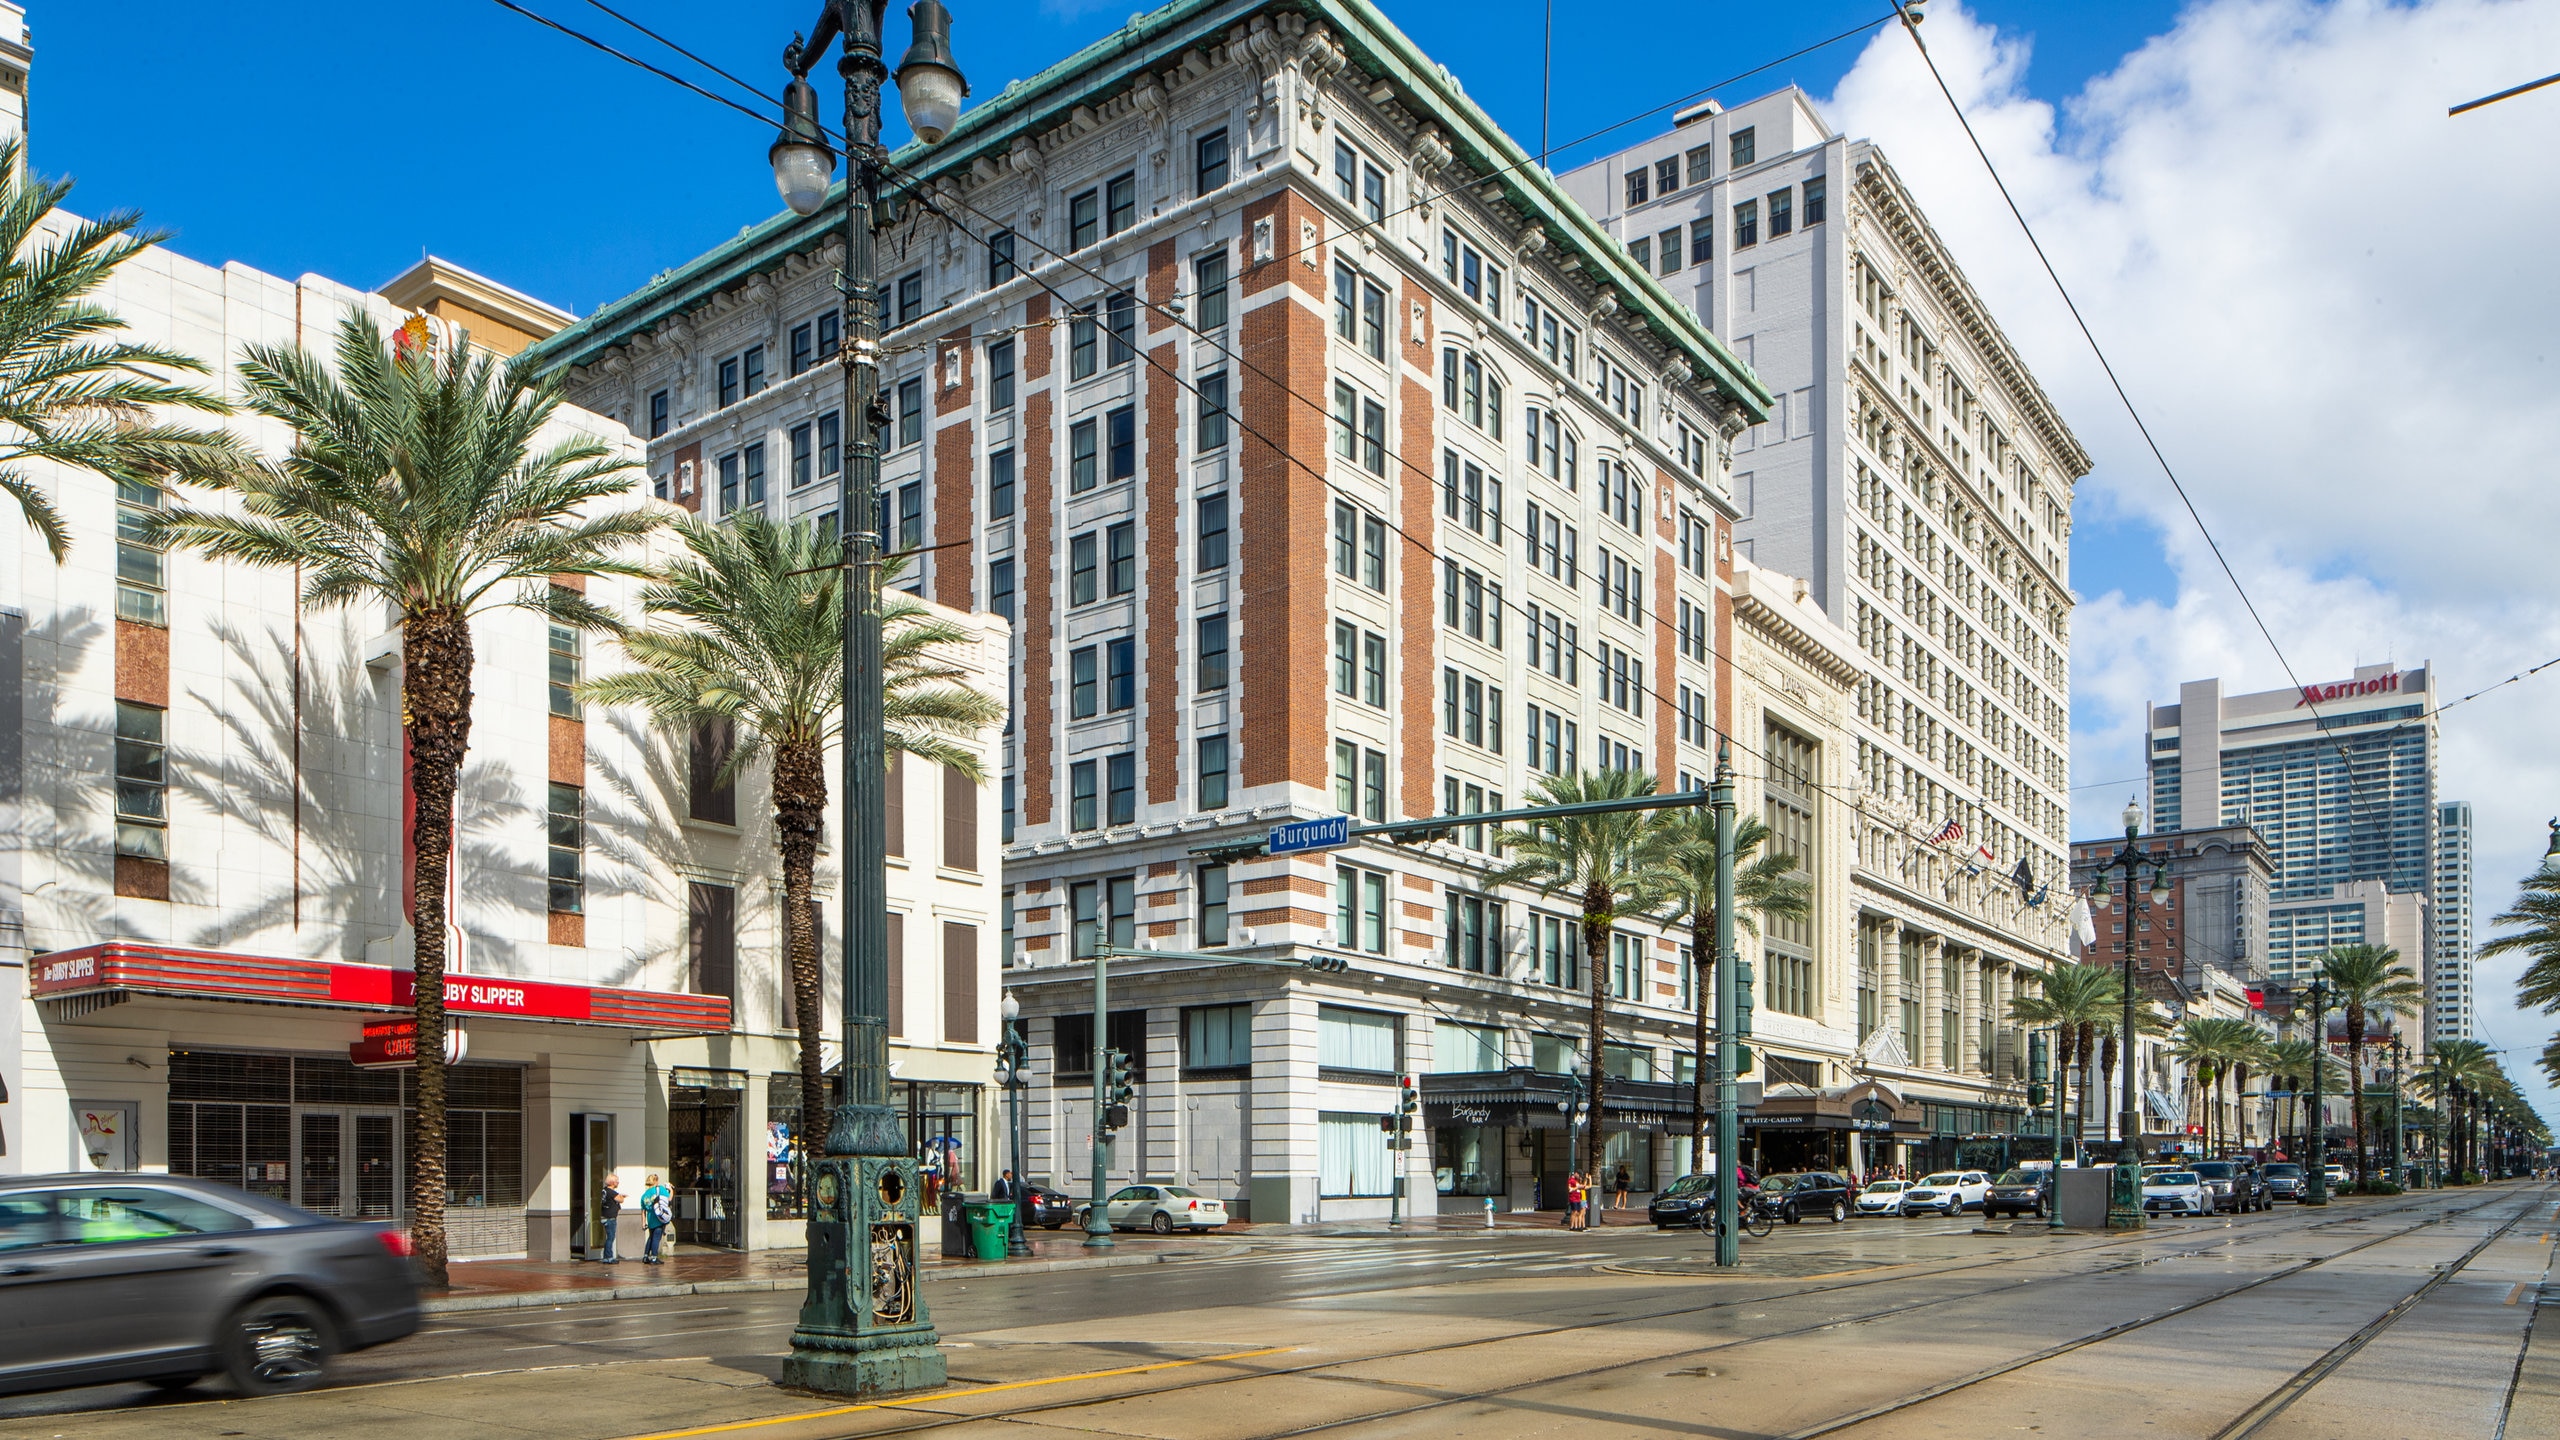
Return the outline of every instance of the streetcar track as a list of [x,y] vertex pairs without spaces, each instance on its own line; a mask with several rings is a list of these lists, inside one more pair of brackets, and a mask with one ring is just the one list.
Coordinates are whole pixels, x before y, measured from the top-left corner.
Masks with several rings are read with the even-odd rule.
[[[1670,1309],[1511,1332],[1501,1335],[1203,1378],[1117,1395],[1052,1401],[979,1414],[929,1417],[902,1425],[842,1433],[870,1437],[916,1433],[966,1423],[1009,1420],[1274,1378],[1314,1375],[1331,1370],[1680,1317],[1897,1282],[1928,1279],[2051,1257],[2050,1251],[1923,1270],[1889,1267],[1899,1272]],[[1831,1317],[1784,1330],[1731,1338],[1718,1343],[1548,1375],[1493,1389],[1435,1397],[1417,1404],[1257,1435],[1253,1440],[1281,1440],[1408,1416],[1566,1382],[1860,1324],[1910,1312],[1909,1301],[1864,1314]],[[2083,1340],[2082,1345],[2139,1327],[2487,1208],[2505,1197],[2492,1197],[2322,1256],[2314,1257],[2213,1296]],[[2234,1234],[2161,1254],[2140,1256],[2067,1277],[2080,1280],[2211,1252],[2255,1237]],[[2365,1222],[2421,1207],[2407,1203],[2379,1211],[2315,1222],[2299,1228],[2304,1231]],[[2145,1232],[2061,1252],[2066,1256],[2141,1241]],[[1933,1303],[1959,1303],[1999,1293],[2007,1284],[1985,1287]],[[1842,1427],[1832,1423],[1803,1434],[1820,1435]]]

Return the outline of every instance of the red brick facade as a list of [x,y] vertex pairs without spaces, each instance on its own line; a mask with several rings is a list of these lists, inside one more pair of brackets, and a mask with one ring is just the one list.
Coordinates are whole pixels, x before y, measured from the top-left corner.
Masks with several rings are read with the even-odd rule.
[[[968,328],[948,332],[935,342],[927,373],[929,385],[935,388],[932,487],[932,528],[928,543],[938,546],[974,537],[975,428],[968,418],[975,400],[974,347]],[[910,565],[925,566],[929,559],[933,596],[938,602],[964,611],[972,609],[977,550],[974,545],[964,549],[937,550],[929,557],[919,557]],[[941,423],[956,415],[956,423]]]
[[[1326,376],[1322,248],[1295,255],[1301,222],[1321,223],[1315,205],[1286,188],[1245,207],[1245,264],[1237,288],[1243,310],[1237,324],[1244,361],[1236,407],[1242,420],[1235,485],[1242,606],[1234,645],[1234,702],[1244,717],[1238,771],[1247,787],[1290,781],[1321,787],[1328,776],[1328,691],[1324,681],[1329,608],[1324,537],[1331,492],[1293,457],[1324,455],[1326,417],[1294,394],[1318,394]],[[1275,258],[1256,265],[1254,231],[1268,224]]]
[[[1144,403],[1142,441],[1143,524],[1138,553],[1148,556],[1141,630],[1145,682],[1144,795],[1150,804],[1175,802],[1182,772],[1182,683],[1185,664],[1194,658],[1181,601],[1187,528],[1181,523],[1185,484],[1180,412],[1183,336],[1188,333],[1169,320],[1163,328],[1164,342],[1151,350],[1137,377]],[[1176,294],[1176,246],[1170,239],[1150,247],[1144,285],[1147,318],[1157,317]]]
[[[1396,350],[1404,362],[1399,390],[1400,504],[1396,521],[1405,535],[1396,545],[1399,603],[1398,639],[1402,688],[1398,751],[1400,815],[1425,816],[1438,812],[1435,631],[1437,574],[1436,499],[1431,478],[1436,472],[1435,398],[1430,344],[1432,303],[1424,286],[1406,284],[1398,298],[1405,337]],[[1408,317],[1415,308],[1422,312],[1422,340],[1416,340]]]
[[1020,349],[1021,388],[1017,475],[1021,539],[1017,546],[1023,665],[1017,734],[1020,760],[1017,786],[1020,823],[1037,826],[1050,822],[1054,802],[1055,712],[1053,682],[1052,562],[1055,547],[1051,431],[1055,399],[1051,383],[1053,331],[1046,326],[1051,306],[1047,296],[1032,296],[1026,303],[1026,324]]

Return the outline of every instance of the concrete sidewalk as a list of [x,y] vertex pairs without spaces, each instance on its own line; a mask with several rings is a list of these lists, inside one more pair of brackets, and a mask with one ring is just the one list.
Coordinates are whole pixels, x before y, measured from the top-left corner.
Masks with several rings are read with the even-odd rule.
[[[803,1290],[807,1282],[806,1255],[797,1249],[743,1252],[696,1250],[673,1254],[654,1267],[629,1256],[617,1264],[507,1260],[462,1261],[451,1264],[452,1287],[425,1299],[422,1307],[430,1314],[689,1295]],[[1114,1251],[1097,1255],[1084,1250],[1081,1238],[1036,1238],[1031,1258],[991,1262],[941,1258],[937,1241],[919,1268],[922,1278],[929,1281],[1148,1265],[1237,1252],[1238,1245],[1121,1236]]]

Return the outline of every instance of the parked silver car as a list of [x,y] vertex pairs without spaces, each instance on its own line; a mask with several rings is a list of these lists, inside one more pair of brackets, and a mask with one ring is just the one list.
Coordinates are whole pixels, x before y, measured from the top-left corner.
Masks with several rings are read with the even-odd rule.
[[0,1394],[136,1380],[178,1389],[209,1373],[223,1373],[242,1394],[263,1395],[305,1389],[320,1382],[333,1355],[407,1336],[420,1324],[418,1292],[401,1231],[329,1218],[212,1182],[162,1174],[89,1174],[0,1179]]

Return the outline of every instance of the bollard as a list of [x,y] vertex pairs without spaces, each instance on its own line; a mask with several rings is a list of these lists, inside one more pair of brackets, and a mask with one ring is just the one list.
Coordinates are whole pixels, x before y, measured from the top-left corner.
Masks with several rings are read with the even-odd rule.
[[1485,1221],[1486,1229],[1495,1228],[1495,1200],[1491,1197],[1487,1197],[1484,1202]]

